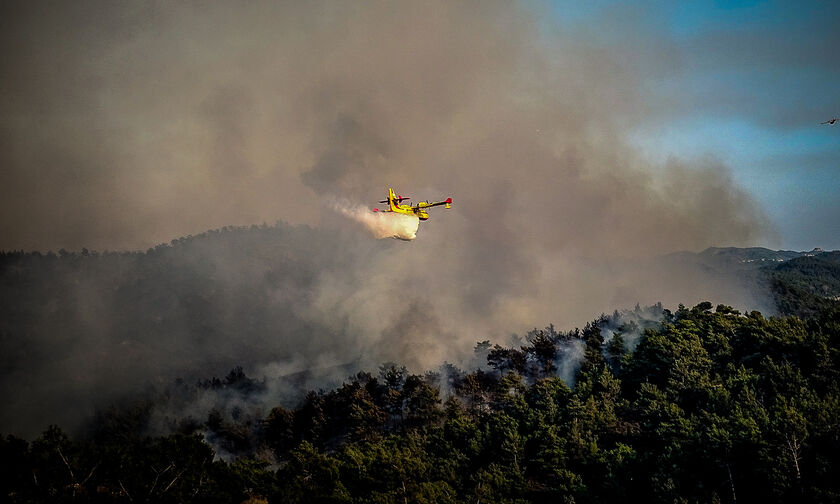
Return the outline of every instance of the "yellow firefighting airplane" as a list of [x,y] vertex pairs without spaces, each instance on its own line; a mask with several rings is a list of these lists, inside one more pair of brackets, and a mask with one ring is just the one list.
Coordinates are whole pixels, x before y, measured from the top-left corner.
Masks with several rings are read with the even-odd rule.
[[422,201],[413,206],[409,204],[402,204],[402,201],[411,199],[408,197],[403,197],[395,194],[392,188],[388,188],[389,194],[388,199],[380,201],[380,203],[388,203],[390,208],[381,210],[377,208],[372,209],[375,212],[392,212],[416,216],[421,220],[426,220],[430,217],[425,209],[437,206],[444,205],[447,209],[451,207],[452,199],[451,197],[443,201],[435,202]]

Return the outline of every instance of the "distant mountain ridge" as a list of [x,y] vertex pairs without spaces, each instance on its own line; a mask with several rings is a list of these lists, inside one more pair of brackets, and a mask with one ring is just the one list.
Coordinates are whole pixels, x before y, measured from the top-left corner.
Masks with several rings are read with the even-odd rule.
[[769,292],[779,313],[783,315],[795,315],[807,318],[834,304],[840,304],[840,251],[825,251],[817,247],[809,251],[772,250],[760,247],[741,248],[735,247],[710,247],[698,253],[690,252],[677,252],[663,256],[662,260],[684,264],[692,264],[716,275],[736,275],[742,283],[750,288]]
[[702,264],[721,269],[746,269],[767,266],[771,266],[801,257],[811,257],[825,252],[819,247],[809,251],[774,250],[761,247],[710,247],[698,253],[683,251],[666,255],[665,257],[675,259],[692,259]]
[[832,251],[798,257],[769,268],[764,268],[760,270],[769,280],[777,307],[782,314],[791,314],[807,317],[812,316],[827,308],[840,305],[840,251]]

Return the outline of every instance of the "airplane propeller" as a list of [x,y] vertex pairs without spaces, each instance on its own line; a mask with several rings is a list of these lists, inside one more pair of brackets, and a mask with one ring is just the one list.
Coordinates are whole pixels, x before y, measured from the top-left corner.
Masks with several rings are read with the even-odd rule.
[[[403,202],[401,201],[412,199],[409,197],[403,197],[400,195],[393,199],[399,203]],[[381,203],[389,203],[389,201],[387,200],[382,200],[378,202]]]

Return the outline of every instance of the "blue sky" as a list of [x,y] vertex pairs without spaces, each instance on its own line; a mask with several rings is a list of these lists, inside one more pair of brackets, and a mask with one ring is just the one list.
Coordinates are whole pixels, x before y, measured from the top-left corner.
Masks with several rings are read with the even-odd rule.
[[731,168],[733,179],[752,195],[774,223],[778,231],[778,242],[765,244],[793,249],[840,248],[840,122],[833,126],[820,126],[821,122],[840,115],[840,1],[785,2],[757,1],[677,2],[648,1],[631,4],[606,0],[589,2],[553,1],[557,29],[584,34],[608,46],[638,48],[633,60],[638,65],[647,100],[665,104],[654,116],[639,121],[630,134],[630,139],[655,160],[712,156]]

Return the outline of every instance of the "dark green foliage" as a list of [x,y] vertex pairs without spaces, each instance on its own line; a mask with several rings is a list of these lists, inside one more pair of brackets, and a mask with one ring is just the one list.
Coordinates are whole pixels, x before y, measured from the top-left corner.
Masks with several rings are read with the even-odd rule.
[[[228,462],[214,459],[213,451],[201,436],[177,434],[155,439],[136,434],[148,421],[150,404],[104,412],[98,416],[87,439],[75,442],[55,426],[31,443],[12,437],[0,439],[3,499],[13,502],[103,501],[144,502],[413,503],[697,502],[839,502],[840,493],[840,310],[824,311],[814,318],[766,318],[756,312],[744,315],[726,306],[703,303],[671,313],[663,310],[659,325],[619,322],[619,314],[597,319],[579,331],[559,334],[550,327],[530,334],[521,349],[484,346],[490,370],[465,373],[450,365],[421,377],[396,364],[384,364],[377,376],[360,372],[333,391],[311,392],[294,408],[275,407],[260,423],[232,421],[216,410],[200,425],[207,436],[235,439],[230,430],[243,428],[247,455]],[[573,388],[553,374],[575,354],[565,351],[576,344],[581,350]],[[247,394],[258,384],[236,369],[216,385]],[[639,333],[632,348],[623,339]]]
[[763,273],[770,285],[770,290],[780,313],[787,315],[797,315],[803,317],[810,317],[840,305],[840,250],[806,255],[792,259],[770,268],[764,268]]

